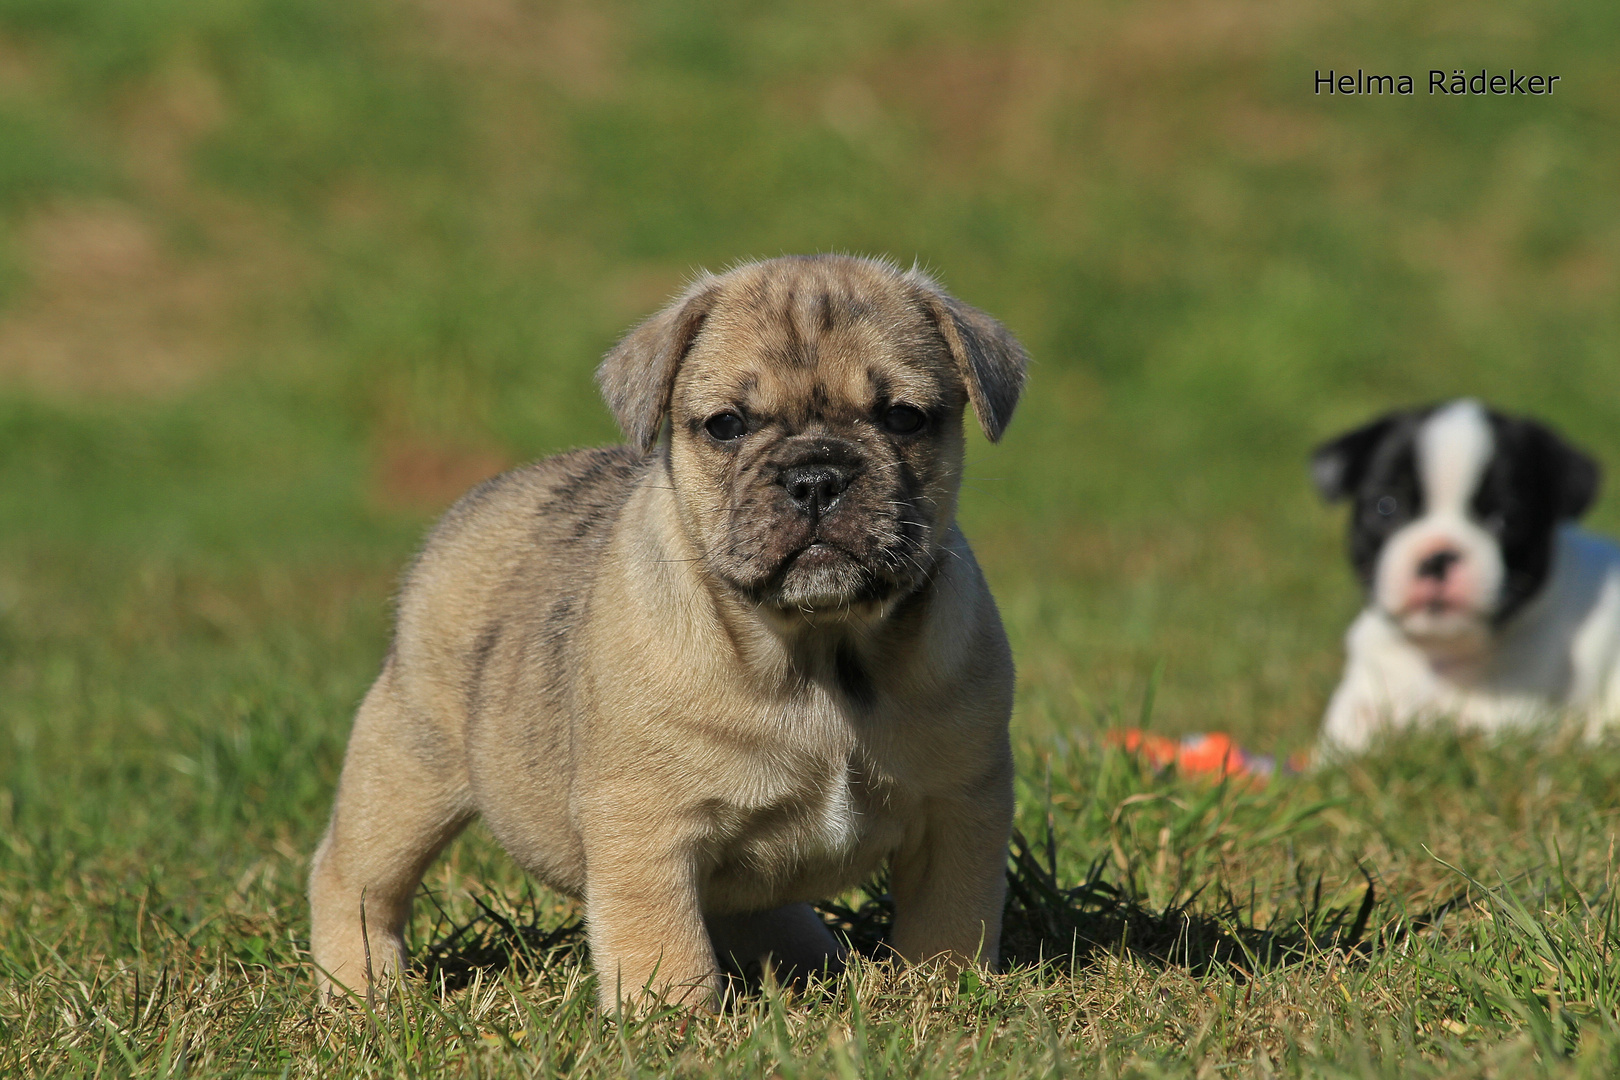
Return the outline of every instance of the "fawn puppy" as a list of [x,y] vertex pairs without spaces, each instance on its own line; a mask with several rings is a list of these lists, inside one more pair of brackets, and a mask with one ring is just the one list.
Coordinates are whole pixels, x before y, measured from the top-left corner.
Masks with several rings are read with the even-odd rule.
[[432,533],[400,592],[394,643],[354,723],[329,829],[315,856],[311,878],[312,950],[322,996],[401,970],[410,897],[433,857],[480,814],[509,854],[545,885],[581,900],[604,1006],[648,993],[712,1007],[722,992],[722,973],[766,960],[792,971],[837,969],[843,951],[808,904],[858,883],[887,861],[895,904],[892,947],[904,960],[996,963],[1013,795],[1008,728],[1015,672],[997,609],[954,514],[963,467],[965,406],[993,442],[1008,423],[1024,382],[1026,353],[999,322],[945,294],[929,276],[877,260],[819,255],[773,259],[698,278],[675,302],[631,331],[603,360],[598,379],[629,445],[563,454],[491,479],[457,502]]

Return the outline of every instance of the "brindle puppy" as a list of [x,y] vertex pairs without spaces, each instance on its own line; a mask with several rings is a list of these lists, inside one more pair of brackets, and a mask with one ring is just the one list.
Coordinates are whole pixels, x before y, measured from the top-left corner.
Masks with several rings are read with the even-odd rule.
[[673,304],[632,331],[603,361],[599,380],[631,446],[565,454],[494,478],[464,497],[434,530],[400,593],[395,642],[355,721],[331,822],[311,871],[312,950],[322,992],[364,986],[368,976],[362,909],[377,977],[406,964],[402,932],[413,893],[432,858],[477,814],[509,853],[546,885],[582,900],[604,1005],[647,991],[714,1004],[723,968],[763,961],[796,970],[838,967],[843,950],[806,903],[856,885],[888,859],[896,910],[892,947],[904,960],[996,963],[1013,795],[1008,725],[1015,673],[996,607],[955,517],[968,402],[991,440],[999,439],[1020,394],[1027,356],[999,322],[947,296],[929,277],[875,260],[825,256],[775,259],[700,278]]

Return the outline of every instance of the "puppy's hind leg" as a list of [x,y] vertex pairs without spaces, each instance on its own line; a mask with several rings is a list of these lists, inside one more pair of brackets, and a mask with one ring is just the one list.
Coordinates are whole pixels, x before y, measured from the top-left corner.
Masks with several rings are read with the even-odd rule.
[[797,903],[762,912],[725,916],[706,916],[705,921],[717,956],[723,966],[751,981],[768,962],[780,983],[801,983],[812,974],[835,975],[843,970],[847,950],[809,904]]
[[365,993],[369,978],[381,979],[403,970],[406,960],[403,931],[414,892],[430,862],[473,816],[461,749],[429,722],[414,716],[395,698],[391,664],[374,684],[357,713],[329,827],[313,859],[309,890],[311,909],[311,950],[322,1000],[340,988]]

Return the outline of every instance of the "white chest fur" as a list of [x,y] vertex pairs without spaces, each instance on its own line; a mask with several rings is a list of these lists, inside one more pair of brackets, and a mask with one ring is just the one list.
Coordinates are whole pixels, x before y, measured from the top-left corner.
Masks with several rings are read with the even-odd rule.
[[776,737],[761,743],[754,782],[709,811],[709,864],[700,886],[706,910],[721,914],[827,897],[868,877],[902,840],[905,815],[913,802],[838,710],[823,701],[772,719]]

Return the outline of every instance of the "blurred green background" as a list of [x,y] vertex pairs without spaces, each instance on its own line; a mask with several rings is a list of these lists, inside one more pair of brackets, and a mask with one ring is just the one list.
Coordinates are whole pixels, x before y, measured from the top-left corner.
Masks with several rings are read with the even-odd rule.
[[[0,0],[0,831],[41,868],[27,880],[71,882],[74,845],[188,854],[167,873],[209,874],[193,849],[271,845],[296,864],[320,830],[352,709],[383,655],[392,585],[428,522],[466,486],[510,463],[617,436],[590,380],[599,353],[699,268],[787,252],[841,250],[920,260],[960,296],[1006,320],[1036,357],[1028,394],[1002,445],[974,444],[963,516],[1004,610],[1021,668],[1017,726],[1023,752],[1137,719],[1152,673],[1163,665],[1152,723],[1165,732],[1223,729],[1262,751],[1307,746],[1338,670],[1340,635],[1359,602],[1341,553],[1341,515],[1316,503],[1303,464],[1312,443],[1387,407],[1464,392],[1549,418],[1612,465],[1620,461],[1620,6],[1606,0],[1031,2],[798,3],[455,0]],[[1487,67],[1561,75],[1554,97],[1430,98],[1426,70]],[[1315,71],[1413,74],[1415,97],[1316,96]],[[1620,528],[1620,498],[1608,496],[1593,517]]]

